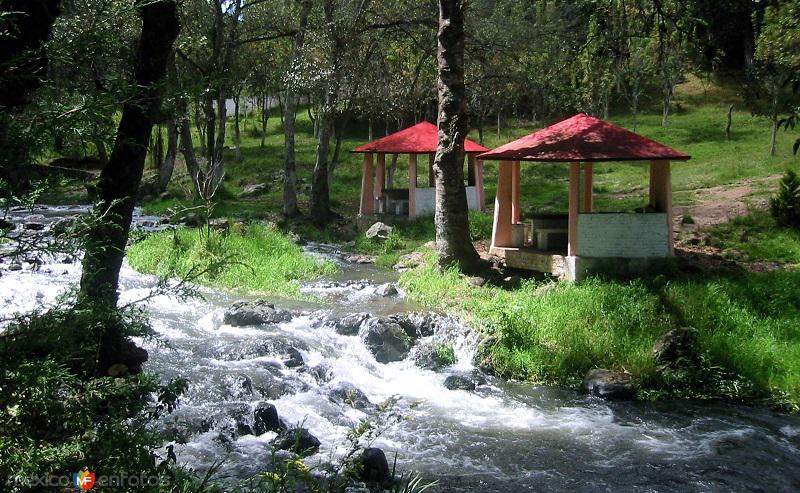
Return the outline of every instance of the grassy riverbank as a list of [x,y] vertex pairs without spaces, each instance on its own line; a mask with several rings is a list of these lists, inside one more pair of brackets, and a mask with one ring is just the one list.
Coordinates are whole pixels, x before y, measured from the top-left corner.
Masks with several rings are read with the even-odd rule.
[[[609,368],[628,371],[636,378],[640,397],[721,397],[750,400],[768,398],[796,410],[800,404],[800,301],[800,272],[743,273],[695,278],[677,276],[671,279],[662,276],[634,281],[617,281],[593,279],[578,283],[524,281],[518,288],[507,290],[496,287],[476,287],[454,272],[438,273],[430,262],[414,271],[403,275],[401,282],[413,298],[430,307],[455,313],[483,332],[499,337],[486,356],[486,362],[502,376],[539,383],[578,386],[584,374],[591,368]],[[652,349],[656,340],[672,328],[685,325],[694,326],[698,332],[697,350],[702,367],[686,381],[667,381],[658,371]]]
[[272,226],[266,225],[233,226],[230,232],[211,231],[209,236],[199,229],[181,229],[149,235],[129,248],[127,254],[130,265],[138,271],[159,276],[180,277],[197,274],[195,282],[210,286],[233,290],[240,290],[255,294],[274,295],[293,298],[301,297],[299,289],[301,282],[337,272],[337,268],[333,263],[316,259],[305,254],[288,236]]

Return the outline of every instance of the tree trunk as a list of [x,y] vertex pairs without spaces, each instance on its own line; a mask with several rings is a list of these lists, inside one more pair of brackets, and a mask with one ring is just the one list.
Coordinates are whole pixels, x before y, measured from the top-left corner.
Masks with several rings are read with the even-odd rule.
[[237,94],[233,96],[235,113],[234,118],[234,135],[235,157],[235,161],[237,162],[241,161],[241,133],[239,112],[240,108],[240,92],[237,92]]
[[166,190],[173,174],[175,160],[177,155],[178,141],[178,131],[174,116],[167,123],[167,146],[165,158],[161,163],[159,170],[159,187],[162,192]]
[[669,115],[671,100],[673,93],[673,88],[671,84],[668,84],[664,89],[663,99],[662,118],[662,127],[667,127],[669,124]]
[[97,138],[94,142],[98,154],[98,158],[104,166],[108,161],[108,155],[107,150],[105,144],[101,139]]
[[726,126],[725,130],[726,140],[729,141],[731,140],[732,120],[732,113],[734,109],[734,105],[730,105],[729,108],[727,115],[727,119]]
[[227,117],[226,94],[221,88],[217,97],[217,108],[218,112],[217,123],[217,132],[211,169],[211,173],[213,174],[214,186],[222,181],[224,176],[224,155],[226,132]]
[[261,148],[265,147],[265,142],[268,125],[269,117],[269,96],[264,95],[261,99],[261,139],[260,146]]
[[392,189],[394,186],[394,178],[397,168],[397,164],[399,155],[393,153],[392,158],[387,174],[387,188]]
[[[286,92],[285,100],[283,104],[282,121],[284,129],[284,172],[283,195],[283,214],[287,217],[297,216],[299,212],[297,201],[296,184],[295,139],[295,127],[297,96],[291,89]],[[302,3],[299,20],[299,27],[295,39],[293,60],[297,60],[303,50],[309,15],[312,5],[312,0],[306,0]],[[278,99],[280,107],[281,102],[279,94]]]
[[96,306],[111,308],[115,307],[118,299],[119,273],[128,239],[135,199],[142,177],[147,150],[156,112],[160,103],[159,86],[165,75],[170,52],[179,30],[176,4],[174,0],[163,0],[141,6],[139,11],[142,21],[141,35],[138,44],[134,78],[138,93],[126,102],[123,107],[114,147],[109,162],[102,170],[98,185],[100,202],[97,207],[99,213],[105,213],[105,219],[91,228],[87,235],[88,241],[83,261],[83,271],[80,284],[80,299]]
[[196,95],[195,99],[194,110],[194,122],[198,133],[200,144],[200,152],[202,156],[207,156],[206,140],[206,136],[205,132],[206,124],[204,123],[206,119],[203,110],[203,104],[200,97]]
[[[332,128],[331,117],[326,109],[318,114],[317,119],[319,123],[316,152],[316,158],[311,183],[311,210],[312,220],[319,225],[324,225],[330,220],[331,214],[329,196],[328,167],[328,158]],[[326,99],[331,102],[330,92]],[[332,108],[332,105],[328,107],[328,102],[325,103],[328,108]]]
[[779,93],[780,89],[777,85],[773,96],[772,107],[771,119],[772,125],[771,133],[771,137],[770,156],[776,156],[777,144],[777,140],[778,124],[779,122],[778,113]]
[[434,166],[436,189],[436,209],[435,216],[438,263],[442,269],[456,264],[462,271],[476,271],[480,266],[480,259],[471,241],[468,220],[468,208],[463,175],[464,151],[464,140],[468,129],[464,75],[464,20],[465,0],[439,0],[438,61],[438,97],[439,103],[438,118],[439,138]]

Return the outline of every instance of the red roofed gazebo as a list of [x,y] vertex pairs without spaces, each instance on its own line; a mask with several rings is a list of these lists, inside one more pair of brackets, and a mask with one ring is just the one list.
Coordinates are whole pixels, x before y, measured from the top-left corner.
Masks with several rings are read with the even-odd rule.
[[[378,213],[415,218],[421,216],[433,214],[435,207],[435,194],[433,168],[434,159],[438,144],[438,126],[426,121],[415,125],[357,147],[351,152],[364,154],[360,211],[361,215]],[[468,204],[471,209],[484,210],[483,168],[482,161],[476,160],[476,155],[488,151],[488,148],[465,138],[465,152],[468,158],[467,184],[466,188]],[[386,154],[407,154],[409,158],[409,189],[386,188]],[[429,178],[428,187],[419,187],[417,177],[417,157],[421,154],[428,154]],[[373,166],[373,156],[377,154],[377,167]]]
[[[606,270],[628,273],[646,268],[650,260],[673,256],[672,210],[670,161],[690,159],[687,155],[615,125],[582,113],[478,156],[480,160],[500,160],[492,239],[491,253],[503,257],[508,266],[551,273],[570,279],[580,279],[591,271]],[[599,213],[593,210],[593,163],[599,161],[642,161],[650,163],[649,204],[635,213]],[[520,161],[569,163],[569,206],[567,215],[547,214],[533,214],[522,224],[520,200]]]

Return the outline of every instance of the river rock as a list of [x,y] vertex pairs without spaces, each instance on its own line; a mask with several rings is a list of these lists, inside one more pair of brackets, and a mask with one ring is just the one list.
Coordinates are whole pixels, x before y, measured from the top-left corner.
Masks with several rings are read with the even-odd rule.
[[629,373],[618,371],[603,369],[592,369],[586,374],[583,384],[585,389],[592,395],[609,400],[629,400],[634,398],[635,394],[632,377]]
[[4,218],[0,218],[0,230],[10,230],[15,228],[14,223]]
[[302,366],[305,364],[302,354],[295,348],[291,347],[287,353],[287,357],[283,361],[285,366],[289,368],[294,368]]
[[276,309],[274,305],[264,300],[258,300],[253,302],[240,302],[233,305],[232,309],[228,311],[224,314],[223,323],[228,325],[239,326],[273,324],[290,321],[292,317],[291,313],[282,309]]
[[305,428],[293,428],[282,431],[270,442],[273,447],[279,450],[288,450],[302,456],[313,455],[319,449],[320,441],[315,437]]
[[285,427],[278,415],[276,407],[269,403],[262,402],[262,403],[257,404],[254,410],[254,421],[253,428],[256,435],[261,435],[267,432],[279,432],[286,428]]
[[673,374],[695,370],[699,363],[699,357],[696,350],[697,346],[697,330],[692,327],[680,327],[669,331],[656,341],[653,347],[653,352],[654,358],[658,366],[659,371],[666,374]]
[[351,314],[333,323],[336,332],[341,335],[357,335],[364,322],[371,318],[371,314],[364,312]]
[[411,349],[411,340],[402,327],[391,319],[386,317],[370,318],[360,329],[359,335],[375,357],[378,362],[385,363],[403,360]]
[[376,294],[383,297],[389,297],[397,295],[398,291],[396,287],[391,283],[387,283],[381,285],[376,288]]
[[476,389],[476,384],[470,379],[464,376],[458,375],[450,375],[445,379],[444,384],[445,387],[450,390],[459,390],[472,391]]
[[13,263],[9,265],[8,270],[11,271],[21,271],[22,269],[22,265],[19,263]]
[[368,228],[365,234],[366,238],[371,239],[383,240],[387,240],[393,229],[392,227],[387,225],[382,222],[376,222]]
[[358,478],[365,483],[383,483],[388,481],[391,477],[389,466],[385,454],[381,449],[373,447],[365,448],[358,459]]
[[430,336],[436,332],[436,329],[442,325],[442,317],[435,313],[429,312],[411,312],[413,313],[397,314],[390,316],[391,319],[402,327],[408,336],[413,339]]
[[55,235],[63,235],[70,231],[74,229],[75,225],[77,222],[77,216],[67,216],[69,217],[64,217],[51,224],[50,231]]
[[23,229],[33,231],[41,231],[45,229],[45,224],[37,222],[25,222],[23,225]]
[[269,186],[265,183],[258,183],[244,186],[242,190],[238,195],[238,198],[245,198],[254,197],[260,195],[264,193],[269,192]]
[[329,394],[329,399],[334,402],[338,403],[363,411],[371,409],[374,407],[367,397],[362,391],[351,384],[347,383],[341,383],[332,389]]
[[451,365],[453,362],[446,359],[442,355],[437,349],[441,346],[441,343],[430,341],[416,345],[412,350],[411,355],[413,360],[418,367],[431,370],[437,370]]

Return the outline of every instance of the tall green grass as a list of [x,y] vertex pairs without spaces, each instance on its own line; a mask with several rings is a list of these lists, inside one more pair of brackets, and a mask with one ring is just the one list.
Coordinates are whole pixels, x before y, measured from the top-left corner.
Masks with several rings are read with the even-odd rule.
[[[649,394],[699,397],[770,398],[796,409],[800,402],[800,271],[760,273],[742,273],[725,277],[684,278],[670,279],[662,277],[632,281],[592,279],[579,283],[525,281],[517,289],[507,290],[496,287],[474,287],[454,271],[440,273],[430,264],[402,276],[401,283],[413,298],[427,306],[455,313],[483,332],[498,336],[499,342],[491,348],[487,361],[494,371],[506,377],[543,383],[577,386],[590,368],[608,368],[626,370],[634,376],[643,396]],[[675,388],[658,372],[652,349],[655,341],[669,330],[686,323],[698,330],[697,350],[702,362],[702,369]]]
[[336,273],[338,269],[333,263],[316,259],[304,254],[299,246],[272,225],[253,225],[226,233],[212,231],[208,237],[198,229],[180,229],[152,234],[130,247],[127,253],[130,265],[138,271],[159,276],[183,277],[193,271],[209,269],[195,280],[201,284],[234,290],[296,298],[300,297],[299,287],[302,281]]
[[755,210],[744,216],[736,217],[727,222],[712,229],[710,233],[710,241],[711,245],[721,249],[735,258],[747,261],[768,261],[800,264],[800,230],[780,226],[768,212]]

